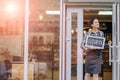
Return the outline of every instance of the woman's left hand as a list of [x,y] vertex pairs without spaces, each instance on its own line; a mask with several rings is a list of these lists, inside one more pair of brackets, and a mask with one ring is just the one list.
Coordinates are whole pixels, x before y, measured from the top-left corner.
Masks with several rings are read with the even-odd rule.
[[108,42],[109,47],[111,44],[112,46],[112,41],[110,39]]

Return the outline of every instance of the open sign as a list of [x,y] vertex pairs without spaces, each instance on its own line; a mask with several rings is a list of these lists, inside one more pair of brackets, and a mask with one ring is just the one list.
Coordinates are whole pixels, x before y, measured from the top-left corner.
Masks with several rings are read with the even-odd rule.
[[104,37],[91,36],[87,36],[86,42],[85,46],[88,47],[93,47],[101,49],[104,49],[105,39]]

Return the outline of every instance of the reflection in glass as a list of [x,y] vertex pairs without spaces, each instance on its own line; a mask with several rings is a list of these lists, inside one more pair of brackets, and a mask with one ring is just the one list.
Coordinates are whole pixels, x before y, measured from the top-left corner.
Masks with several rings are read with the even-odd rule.
[[49,10],[59,10],[59,0],[52,0],[52,3],[51,0],[30,0],[30,8],[29,31],[29,57],[28,55],[29,61],[29,68],[30,68],[28,73],[31,74],[27,76],[29,76],[29,80],[59,80],[59,61],[59,23],[60,15],[58,14],[47,14],[46,11]]
[[71,60],[72,64],[71,62],[72,68],[71,67],[72,72],[71,70],[72,80],[76,80],[77,76],[77,18],[78,14],[76,13],[72,13],[72,17],[71,15],[72,21],[72,29],[71,33],[72,37],[72,46],[71,50],[72,48],[71,58],[72,62]]
[[23,71],[24,73],[23,66],[24,66],[23,61],[23,35],[24,15],[24,0],[10,0],[12,1],[6,0],[0,0],[0,9],[1,7],[0,12],[0,74],[1,72],[0,76],[0,80],[4,80],[11,79],[19,80],[17,79],[23,80]]

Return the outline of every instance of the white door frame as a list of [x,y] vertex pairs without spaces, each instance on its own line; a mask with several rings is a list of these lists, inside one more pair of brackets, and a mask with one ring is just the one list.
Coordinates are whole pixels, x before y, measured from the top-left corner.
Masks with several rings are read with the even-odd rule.
[[120,67],[120,3],[118,4],[117,5],[117,13],[118,17],[117,18],[117,26],[118,30],[117,28],[118,31],[117,31],[119,35],[118,36],[118,41],[117,39],[118,43],[118,78],[117,76],[118,80],[120,80],[120,71],[119,73]]
[[112,44],[113,50],[112,52],[113,58],[111,61],[113,63],[112,67],[113,65],[113,70],[112,68],[113,72],[112,77],[113,75],[112,80],[120,80],[120,71],[119,73],[120,67],[120,58],[119,60],[120,56],[120,3],[116,3],[114,4],[113,5],[113,13],[112,18],[113,16],[113,22],[112,20],[113,24],[113,29],[112,27],[113,31],[112,30],[113,34],[112,37],[113,35],[113,46]]
[[29,0],[25,0],[25,14],[24,23],[25,21],[24,28],[24,80],[28,80],[28,40],[29,42],[28,38],[29,26]]

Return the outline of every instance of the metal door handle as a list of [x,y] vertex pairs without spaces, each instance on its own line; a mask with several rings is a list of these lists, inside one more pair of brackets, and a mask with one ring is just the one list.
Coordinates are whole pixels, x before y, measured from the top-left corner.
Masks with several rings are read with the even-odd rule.
[[119,47],[120,49],[120,42],[117,47],[116,45],[117,51],[118,49],[117,53],[118,53],[116,58],[118,59],[115,61],[119,63],[120,61],[119,56],[120,58],[120,54],[119,51],[120,53]]
[[112,59],[112,55],[111,57],[112,53],[112,48],[114,48],[114,46],[110,46],[109,44],[109,65],[111,65],[111,62],[115,61],[113,60]]
[[[111,62],[115,62],[116,61],[116,62],[120,62],[120,59],[114,56],[112,52],[112,48],[118,48],[118,50],[119,50],[120,46],[109,46],[109,65],[111,65]],[[118,55],[117,56],[119,57],[120,56],[120,54],[118,53]],[[118,60],[114,60],[114,58],[117,58]],[[112,56],[113,56],[113,59],[112,59]],[[118,51],[119,52],[119,51]]]

